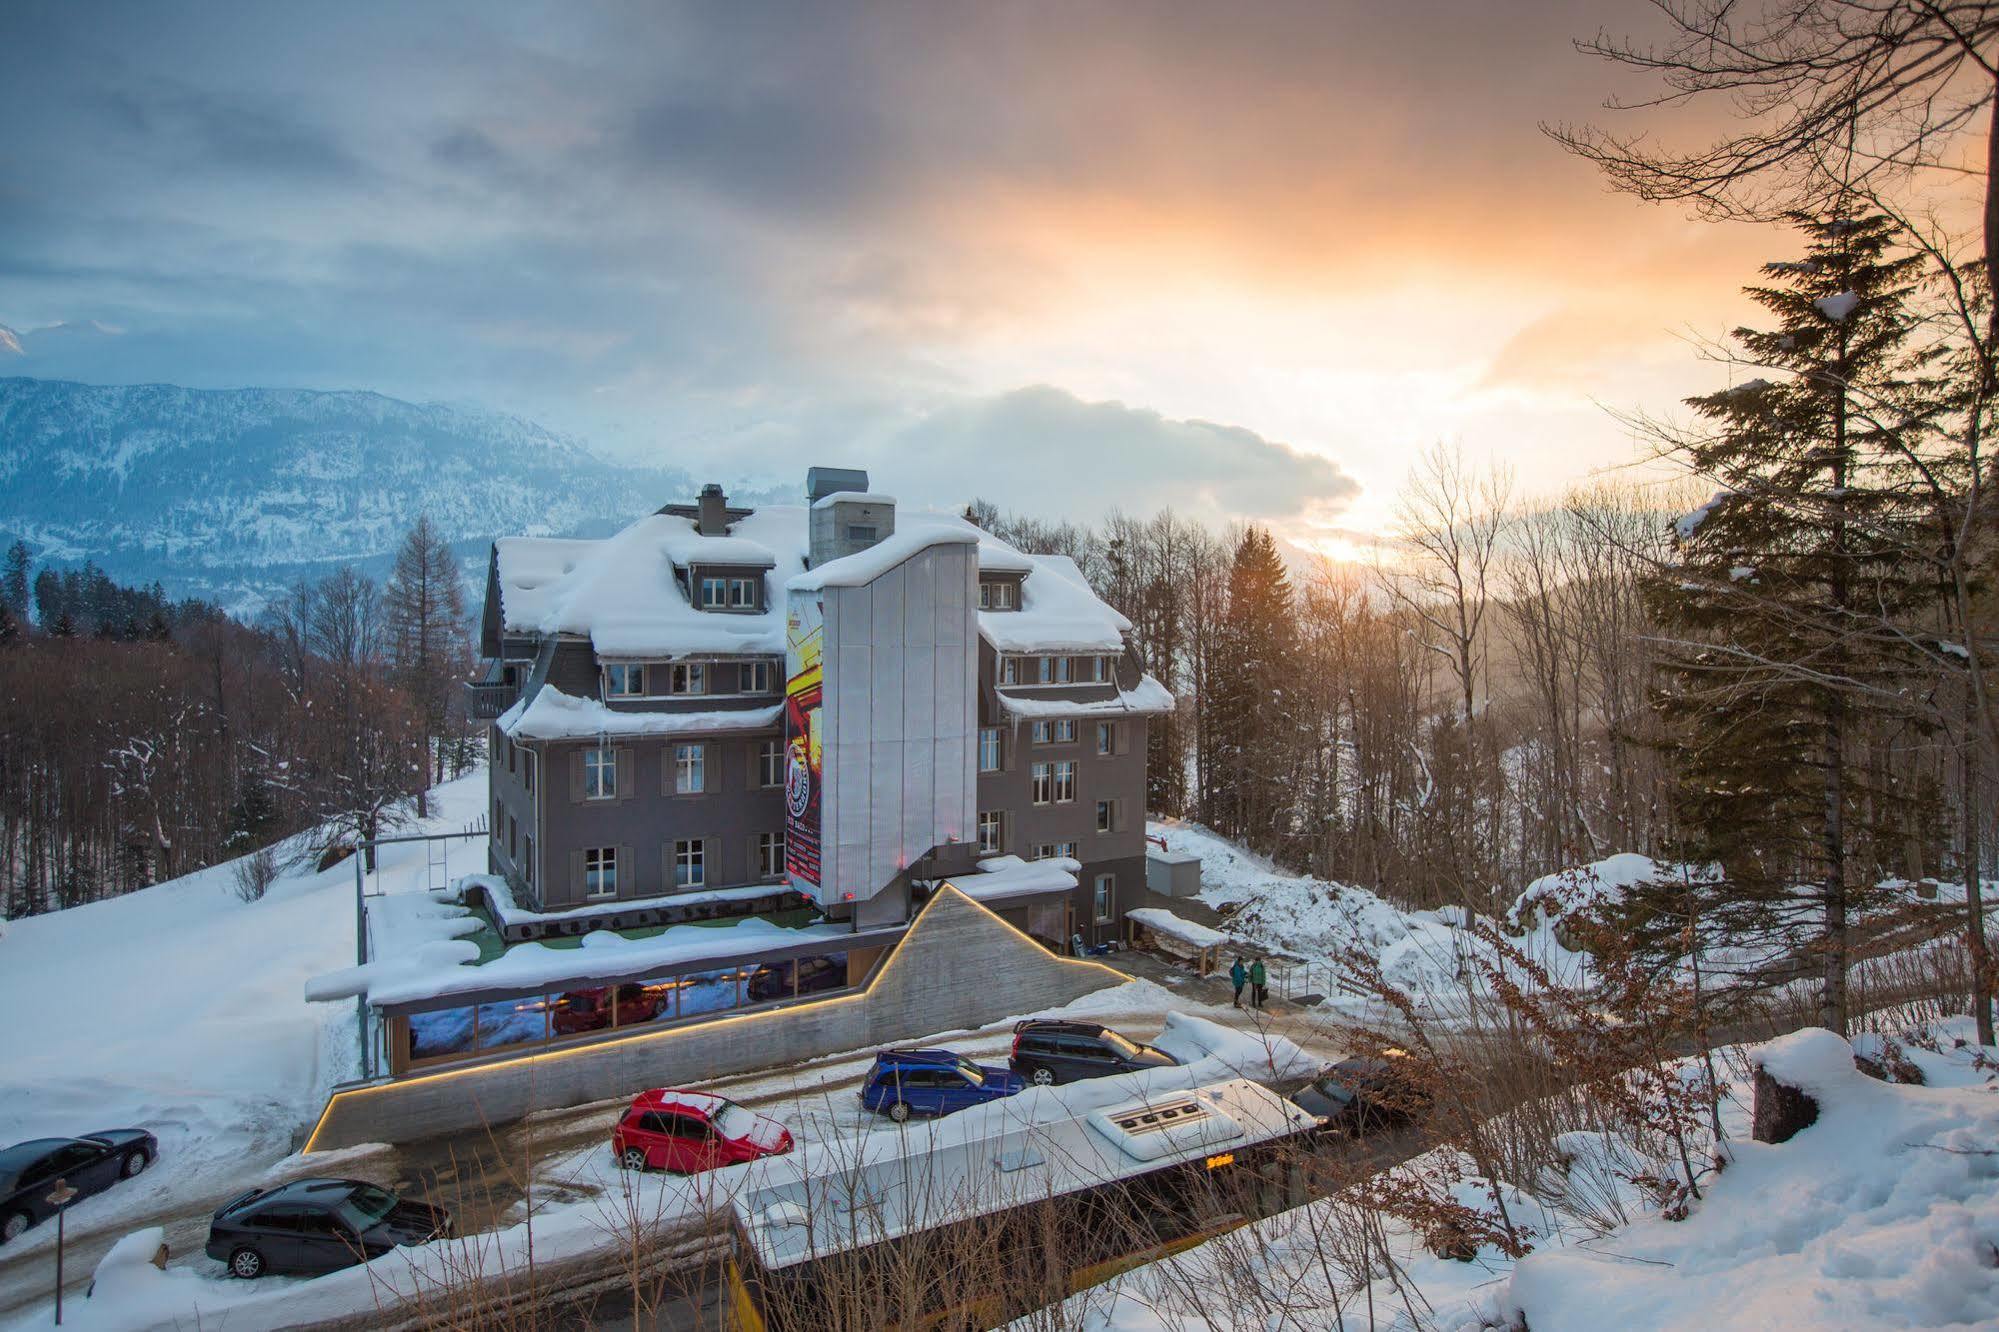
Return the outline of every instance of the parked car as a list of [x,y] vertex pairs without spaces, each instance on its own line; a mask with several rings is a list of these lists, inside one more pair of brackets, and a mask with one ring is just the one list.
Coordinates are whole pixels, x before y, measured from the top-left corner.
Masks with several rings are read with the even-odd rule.
[[788,1152],[794,1147],[792,1136],[781,1123],[753,1112],[725,1098],[702,1092],[652,1089],[638,1095],[612,1131],[612,1145],[622,1165],[629,1170],[662,1169],[689,1174]]
[[950,1050],[901,1049],[880,1051],[862,1088],[861,1099],[863,1107],[901,1123],[914,1114],[942,1115],[1019,1093],[1028,1084],[1005,1067],[980,1065]]
[[1405,1054],[1392,1048],[1380,1054],[1350,1058],[1328,1067],[1290,1098],[1302,1108],[1320,1117],[1322,1131],[1357,1135],[1377,1129],[1398,1127],[1412,1122],[1426,1114],[1432,1101],[1429,1091],[1411,1073]]
[[158,1144],[153,1134],[135,1128],[99,1132],[77,1138],[44,1138],[19,1143],[0,1151],[0,1244],[14,1239],[32,1226],[53,1216],[57,1208],[46,1200],[60,1179],[80,1197],[96,1194],[143,1172],[157,1156]]
[[557,998],[553,1013],[553,1028],[558,1036],[580,1034],[609,1028],[613,1019],[612,998],[615,989],[617,1002],[616,1017],[620,1026],[651,1021],[663,1011],[668,1001],[668,995],[653,992],[639,983],[626,983],[616,986],[592,987],[564,993]]
[[1010,1066],[1015,1073],[1037,1085],[1047,1085],[1176,1065],[1179,1061],[1157,1048],[1133,1041],[1113,1030],[1094,1023],[1030,1019],[1016,1024]]
[[449,1233],[450,1215],[445,1209],[424,1202],[406,1201],[375,1184],[347,1179],[309,1178],[242,1194],[213,1214],[206,1254],[226,1264],[233,1276],[250,1280],[268,1273],[316,1274],[369,1261],[403,1245],[421,1244]]
[[[797,992],[800,996],[845,988],[847,984],[847,968],[844,960],[818,956],[809,956],[798,960]],[[758,970],[749,980],[748,991],[752,1003],[792,997],[790,964],[778,964]]]

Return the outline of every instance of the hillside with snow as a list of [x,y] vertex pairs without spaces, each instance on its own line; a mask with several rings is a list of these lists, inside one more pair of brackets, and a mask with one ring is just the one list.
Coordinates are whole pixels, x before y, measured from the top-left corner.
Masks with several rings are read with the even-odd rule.
[[0,545],[24,538],[42,562],[97,562],[115,581],[143,585],[159,579],[172,595],[201,595],[234,610],[252,609],[273,590],[341,563],[379,565],[419,514],[426,511],[463,555],[478,559],[492,536],[519,533],[599,535],[692,490],[689,474],[674,467],[633,467],[606,462],[580,444],[520,418],[466,407],[408,403],[373,393],[274,389],[196,390],[167,385],[103,386],[27,378],[0,378]]

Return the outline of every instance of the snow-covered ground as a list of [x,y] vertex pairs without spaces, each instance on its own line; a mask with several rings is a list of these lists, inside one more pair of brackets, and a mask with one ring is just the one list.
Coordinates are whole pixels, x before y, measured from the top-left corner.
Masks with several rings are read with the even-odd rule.
[[[1150,823],[1148,832],[1164,839],[1169,849],[1202,858],[1202,903],[1228,913],[1227,932],[1242,942],[1244,953],[1290,960],[1275,967],[1279,992],[1321,994],[1327,1007],[1340,1016],[1379,1018],[1363,997],[1342,989],[1335,960],[1350,953],[1374,960],[1385,979],[1434,1012],[1447,1013],[1479,975],[1474,956],[1496,968],[1491,948],[1464,928],[1472,917],[1461,907],[1406,911],[1365,889],[1287,871],[1200,826],[1173,820]],[[1589,958],[1564,946],[1557,934],[1562,915],[1588,903],[1604,900],[1661,871],[1650,858],[1626,854],[1538,879],[1520,894],[1507,922],[1487,922],[1517,936],[1511,942],[1561,983],[1586,983]]]
[[[232,862],[114,899],[0,925],[0,1009],[9,1015],[0,1068],[0,1143],[126,1127],[149,1129],[160,1138],[159,1160],[147,1174],[72,1206],[68,1226],[87,1231],[240,1188],[288,1153],[319,1113],[331,1084],[354,1075],[356,1027],[353,1006],[307,1003],[306,979],[353,960],[354,880],[351,862],[318,873],[305,866],[283,873],[260,902],[243,902],[236,894]],[[478,817],[486,802],[482,771],[439,787],[430,831],[456,831]],[[427,873],[421,844],[384,849],[379,869],[383,887],[410,887]],[[54,1244],[53,1226],[32,1229],[0,1253],[7,1260]],[[454,872],[484,867],[484,841],[450,843]]]
[[[1515,1217],[1533,1227],[1535,1251],[1515,1263],[1486,1246],[1469,1263],[1434,1257],[1405,1226],[1390,1222],[1387,1234],[1398,1277],[1327,1282],[1353,1252],[1332,1238],[1352,1231],[1335,1202],[1315,1203],[1129,1275],[1114,1289],[1077,1297],[1075,1324],[1098,1332],[1191,1332],[1198,1328],[1432,1329],[1441,1332],[1531,1328],[1535,1332],[1597,1332],[1601,1329],[1815,1329],[1999,1327],[1999,1092],[1994,1085],[1994,1050],[1953,1044],[1971,1035],[1962,1018],[1933,1029],[1939,1049],[1906,1048],[1927,1085],[1890,1085],[1856,1073],[1847,1041],[1813,1028],[1740,1053],[1736,1068],[1761,1063],[1782,1080],[1806,1088],[1819,1102],[1819,1119],[1784,1145],[1749,1140],[1750,1086],[1737,1076],[1723,1105],[1726,1164],[1683,1220],[1664,1220],[1617,1168],[1634,1155],[1616,1139],[1578,1153],[1569,1178],[1510,1195]],[[1583,1170],[1601,1173],[1586,1191],[1616,1194],[1633,1219],[1607,1233],[1565,1212],[1558,1197]]]

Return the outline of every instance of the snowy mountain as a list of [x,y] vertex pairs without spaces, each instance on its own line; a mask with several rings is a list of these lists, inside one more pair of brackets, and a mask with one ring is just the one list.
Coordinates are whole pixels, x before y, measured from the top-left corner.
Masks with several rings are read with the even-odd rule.
[[0,545],[25,537],[40,561],[75,564],[91,558],[122,583],[162,582],[174,595],[200,595],[247,613],[284,584],[349,561],[379,575],[394,545],[420,512],[428,511],[469,562],[483,563],[484,544],[499,533],[601,534],[664,502],[692,497],[691,479],[683,470],[617,465],[524,419],[470,408],[404,402],[372,393],[267,389],[199,390],[163,385],[109,387],[19,377],[0,379]]

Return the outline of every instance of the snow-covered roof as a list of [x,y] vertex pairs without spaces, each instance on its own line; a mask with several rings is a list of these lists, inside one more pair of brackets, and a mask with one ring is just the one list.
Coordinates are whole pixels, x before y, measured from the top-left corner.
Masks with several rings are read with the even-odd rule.
[[754,708],[692,712],[619,711],[599,701],[574,697],[546,684],[528,702],[515,704],[497,720],[500,731],[515,738],[527,740],[578,739],[596,737],[695,735],[766,729],[776,726],[782,714],[782,703]]
[[[782,655],[789,592],[866,581],[899,560],[939,542],[976,542],[980,573],[1024,576],[1019,610],[978,612],[982,635],[1000,652],[1084,653],[1118,652],[1130,623],[1095,595],[1072,560],[1063,556],[1027,556],[954,513],[903,509],[897,516],[897,532],[874,547],[807,571],[808,513],[803,506],[761,506],[733,523],[728,536],[702,536],[691,518],[672,514],[649,514],[612,536],[596,540],[508,537],[494,543],[502,627],[509,634],[588,637],[599,656],[657,660],[700,655]],[[699,562],[768,568],[763,610],[715,612],[694,607],[673,572]],[[858,492],[840,492],[821,503]]]
[[[627,914],[649,903],[627,899],[585,904],[553,912],[536,911],[520,906],[507,880],[501,875],[473,874],[458,881],[458,899],[464,901],[475,895],[482,896],[490,912],[503,927],[561,922],[570,923]],[[665,904],[677,908],[692,906],[747,902],[770,898],[790,890],[788,883],[776,882],[734,887],[675,892]]]
[[951,878],[950,884],[977,901],[989,903],[994,901],[1055,891],[1074,890],[1082,866],[1076,859],[1056,857],[1029,862],[1012,855],[989,856],[978,862],[977,873]]
[[1230,935],[1197,922],[1187,920],[1164,908],[1139,908],[1127,912],[1127,918],[1147,928],[1190,945],[1201,948],[1241,943]]
[[1131,714],[1163,714],[1173,711],[1175,703],[1172,693],[1150,675],[1144,675],[1132,690],[1119,690],[1111,697],[1086,700],[1057,700],[1011,694],[1002,689],[997,696],[1001,708],[1012,716],[1030,720],[1082,718],[1108,718]]
[[[1035,1088],[922,1125],[819,1144],[761,1163],[734,1203],[742,1228],[766,1268],[776,1269],[838,1251],[1091,1188],[1220,1150],[1237,1150],[1311,1129],[1317,1118],[1260,1085],[1242,1078],[1189,1086],[1190,1068],[1170,1068],[1125,1078],[1088,1080],[1061,1087]],[[1170,1107],[1181,1122],[1168,1134],[1155,1121],[1127,1128],[1127,1123]]]
[[1123,650],[1123,634],[1131,629],[1131,622],[1095,595],[1072,558],[1059,555],[1028,556],[1035,571],[1022,582],[1020,610],[980,613],[981,634],[1000,652],[1107,653]]
[[938,526],[920,525],[900,530],[860,551],[825,563],[789,579],[786,585],[790,592],[807,592],[830,588],[864,586],[927,548],[942,545],[974,545],[978,540],[973,534]]
[[747,917],[724,926],[712,923],[671,926],[638,940],[602,928],[581,936],[580,947],[556,947],[538,942],[517,944],[481,965],[477,942],[461,936],[479,923],[464,907],[454,907],[428,918],[420,930],[378,932],[378,945],[400,935],[410,946],[392,951],[387,947],[375,960],[314,977],[306,985],[306,999],[319,1002],[362,996],[373,1006],[382,1007],[483,992],[553,990],[601,983],[605,978],[686,970],[708,961],[776,947],[820,943],[851,946],[858,937],[847,924],[819,924],[787,929],[760,917]]
[[813,502],[812,507],[816,509],[828,508],[840,503],[850,503],[872,505],[892,505],[896,502],[894,497],[879,493],[851,491],[837,491],[828,494]]
[[697,564],[720,564],[746,566],[768,569],[776,565],[776,557],[770,549],[760,543],[744,537],[704,535],[691,531],[668,533],[661,543],[673,565],[684,568]]

